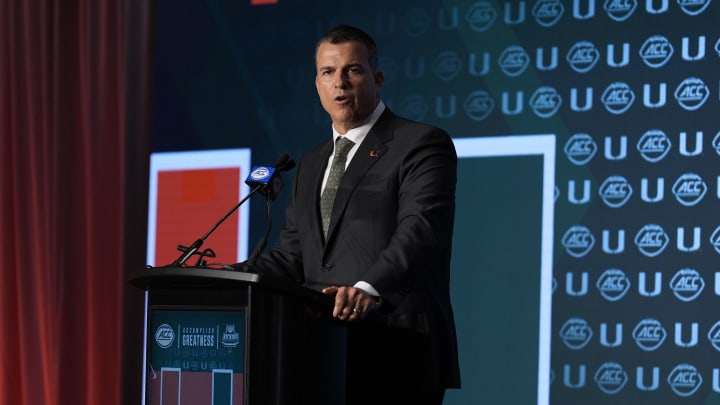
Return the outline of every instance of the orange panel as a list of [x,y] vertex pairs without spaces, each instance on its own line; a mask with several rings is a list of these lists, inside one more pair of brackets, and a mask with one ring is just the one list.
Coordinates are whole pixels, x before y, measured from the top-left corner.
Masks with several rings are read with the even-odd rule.
[[[238,202],[240,182],[240,168],[179,170],[158,171],[157,201],[157,228],[155,252],[155,265],[160,266],[171,263],[182,254],[175,248],[179,244],[188,246],[201,237],[224,215]],[[207,238],[201,249],[212,248],[218,257],[206,260],[210,262],[233,263],[237,262],[238,230],[239,219],[237,210]],[[193,256],[185,264],[194,266],[198,256]]]

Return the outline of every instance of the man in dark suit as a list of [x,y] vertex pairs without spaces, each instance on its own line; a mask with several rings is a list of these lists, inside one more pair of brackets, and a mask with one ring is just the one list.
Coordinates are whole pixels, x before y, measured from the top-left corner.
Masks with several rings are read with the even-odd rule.
[[[305,154],[298,165],[296,179],[279,246],[260,256],[252,265],[255,271],[285,274],[304,285],[334,296],[333,316],[349,323],[348,403],[385,403],[392,400],[410,404],[441,404],[446,389],[459,387],[460,382],[454,321],[449,293],[451,245],[454,219],[457,158],[451,138],[443,130],[395,116],[379,98],[384,74],[379,70],[376,44],[369,35],[353,26],[337,26],[321,37],[316,46],[316,87],[323,107],[331,117],[333,138]],[[342,152],[336,142],[345,142]]]

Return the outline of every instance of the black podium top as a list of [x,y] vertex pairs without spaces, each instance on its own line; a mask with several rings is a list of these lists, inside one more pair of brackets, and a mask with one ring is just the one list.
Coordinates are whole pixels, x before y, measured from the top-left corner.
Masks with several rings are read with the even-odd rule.
[[318,291],[303,287],[291,280],[263,274],[201,267],[151,267],[132,274],[128,281],[132,285],[143,290],[183,288],[223,289],[247,286],[258,286],[307,300],[331,305],[333,298],[325,295]]

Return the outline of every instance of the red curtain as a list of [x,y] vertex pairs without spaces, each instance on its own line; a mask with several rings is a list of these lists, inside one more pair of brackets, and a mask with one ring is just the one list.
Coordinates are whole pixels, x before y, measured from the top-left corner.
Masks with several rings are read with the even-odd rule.
[[125,104],[126,2],[122,0],[0,0],[0,263],[0,404],[119,404],[122,397],[123,294],[126,287],[123,238],[125,229]]

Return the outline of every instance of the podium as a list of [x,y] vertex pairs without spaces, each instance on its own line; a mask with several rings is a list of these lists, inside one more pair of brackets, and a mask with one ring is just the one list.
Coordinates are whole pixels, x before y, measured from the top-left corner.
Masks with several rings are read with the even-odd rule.
[[143,397],[143,404],[203,403],[217,405],[294,404],[339,404],[345,401],[346,352],[347,330],[343,323],[332,318],[332,298],[286,280],[259,274],[204,268],[180,267],[158,267],[132,274],[129,283],[146,291]]

